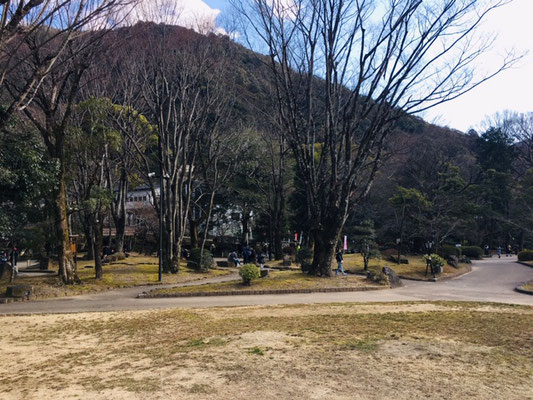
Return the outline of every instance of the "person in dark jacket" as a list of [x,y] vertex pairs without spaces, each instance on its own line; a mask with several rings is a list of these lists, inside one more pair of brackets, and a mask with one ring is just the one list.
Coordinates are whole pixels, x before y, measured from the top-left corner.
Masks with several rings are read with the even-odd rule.
[[342,250],[339,249],[336,254],[336,260],[338,264],[338,267],[335,274],[337,276],[339,272],[343,274],[341,275],[346,275],[343,268],[343,255]]

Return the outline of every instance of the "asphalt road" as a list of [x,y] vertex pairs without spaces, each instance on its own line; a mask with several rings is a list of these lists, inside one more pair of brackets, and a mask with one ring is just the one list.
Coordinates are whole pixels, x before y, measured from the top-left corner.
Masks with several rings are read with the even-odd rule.
[[[359,292],[319,293],[276,295],[259,295],[253,296],[245,295],[179,298],[137,299],[136,294],[155,288],[154,286],[123,289],[102,293],[49,300],[4,304],[0,304],[0,315],[115,311],[126,310],[163,309],[180,307],[187,308],[226,306],[327,303],[336,302],[371,302],[428,301],[443,300],[493,302],[528,305],[533,305],[533,296],[515,292],[514,288],[522,283],[533,279],[533,268],[516,263],[516,257],[503,257],[474,262],[472,272],[455,279],[441,282],[421,282],[404,280],[404,287],[388,290]],[[234,279],[234,277],[214,278],[212,281]],[[203,284],[206,280],[191,284]]]

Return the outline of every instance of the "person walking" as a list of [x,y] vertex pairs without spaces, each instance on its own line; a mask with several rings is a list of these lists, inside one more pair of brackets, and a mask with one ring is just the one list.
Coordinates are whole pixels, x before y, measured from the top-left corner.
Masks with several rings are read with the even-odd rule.
[[501,246],[498,246],[497,248],[497,252],[498,258],[501,258],[502,250]]
[[342,273],[342,275],[346,275],[343,268],[343,255],[342,250],[339,249],[336,254],[336,260],[338,264],[338,267],[335,274],[337,276],[340,271]]

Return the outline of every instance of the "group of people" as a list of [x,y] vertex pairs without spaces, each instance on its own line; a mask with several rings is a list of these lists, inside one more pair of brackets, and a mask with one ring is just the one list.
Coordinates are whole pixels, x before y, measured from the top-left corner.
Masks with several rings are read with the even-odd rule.
[[[508,257],[512,256],[513,252],[513,249],[510,243],[506,247],[506,257]],[[501,258],[502,252],[502,247],[500,246],[498,246],[496,250],[498,258]],[[489,256],[490,255],[489,250],[489,246],[487,245],[486,244],[484,250],[485,256]]]
[[238,252],[235,250],[229,254],[228,261],[232,262],[236,268],[242,264],[254,263],[258,263],[261,269],[263,269],[265,264],[266,256],[265,252],[260,252],[258,255],[255,250],[247,245],[242,248],[242,254],[243,258],[242,263],[239,257]]

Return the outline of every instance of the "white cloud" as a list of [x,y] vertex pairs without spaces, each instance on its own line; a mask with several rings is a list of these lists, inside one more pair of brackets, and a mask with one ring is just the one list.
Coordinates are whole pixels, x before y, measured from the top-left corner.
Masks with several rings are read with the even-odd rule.
[[162,23],[172,25],[178,25],[193,29],[201,33],[205,33],[214,31],[221,32],[216,26],[216,19],[221,10],[211,8],[201,0],[140,0],[137,4],[124,20],[126,24],[133,24],[139,21]]

